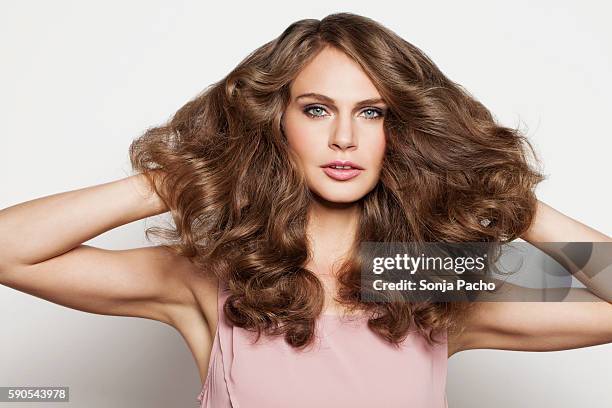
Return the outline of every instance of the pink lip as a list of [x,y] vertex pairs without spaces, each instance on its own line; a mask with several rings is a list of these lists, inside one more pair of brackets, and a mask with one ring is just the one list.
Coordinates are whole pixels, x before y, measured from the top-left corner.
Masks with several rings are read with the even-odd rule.
[[[347,160],[335,160],[322,166],[324,172],[331,178],[336,180],[343,181],[351,179],[355,177],[361,173],[365,169],[357,164]],[[352,169],[336,169],[329,166],[350,166]]]
[[353,168],[354,169],[358,169],[363,170],[363,168],[357,164],[347,160],[335,160],[333,161],[323,165],[322,167],[326,167],[334,165],[337,166],[349,166]]
[[360,169],[337,169],[329,167],[323,167],[323,171],[330,177],[336,180],[343,181],[348,180],[355,177],[360,174],[364,170]]

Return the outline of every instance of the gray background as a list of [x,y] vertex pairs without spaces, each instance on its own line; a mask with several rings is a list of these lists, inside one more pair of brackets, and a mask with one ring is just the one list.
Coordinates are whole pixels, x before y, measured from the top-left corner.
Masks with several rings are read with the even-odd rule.
[[[464,85],[507,126],[522,125],[543,159],[549,179],[538,187],[538,197],[561,211],[607,234],[612,234],[610,175],[610,138],[612,35],[608,19],[611,11],[604,2],[528,1],[498,2],[351,2],[315,1],[288,3],[256,2],[106,1],[3,1],[0,16],[0,111],[0,166],[0,208],[57,192],[110,181],[130,174],[127,149],[131,141],[148,127],[162,122],[206,86],[222,77],[252,50],[280,34],[293,21],[308,17],[321,18],[331,12],[350,11],[376,19],[425,51],[451,79]],[[70,385],[72,407],[194,407],[201,383],[194,360],[180,335],[169,326],[145,319],[96,315],[76,311],[0,286],[0,386]],[[580,349],[548,353],[478,350],[459,353],[449,360],[448,393],[449,407],[612,407],[611,374],[612,344]],[[88,242],[93,245],[113,249],[144,246],[144,220],[115,229]]]

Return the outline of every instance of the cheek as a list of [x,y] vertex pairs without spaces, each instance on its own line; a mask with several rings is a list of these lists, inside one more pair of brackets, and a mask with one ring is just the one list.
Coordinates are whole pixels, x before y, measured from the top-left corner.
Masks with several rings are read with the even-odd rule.
[[294,114],[289,114],[284,123],[283,129],[284,127],[285,136],[290,147],[298,156],[303,161],[304,161],[313,156],[317,151],[319,147],[313,137],[312,131],[309,127],[308,124]]
[[298,132],[299,133],[293,133],[287,136],[290,147],[295,151],[300,158],[307,156],[308,152],[312,147],[309,144],[308,139],[306,135],[302,135]]
[[381,165],[384,157],[386,146],[386,141],[383,133],[373,140],[368,150],[373,153],[371,156],[377,165]]

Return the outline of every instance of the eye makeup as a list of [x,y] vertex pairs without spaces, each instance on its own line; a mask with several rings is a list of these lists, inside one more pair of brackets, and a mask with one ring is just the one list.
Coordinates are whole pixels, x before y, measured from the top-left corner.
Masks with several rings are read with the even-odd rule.
[[[310,113],[311,110],[318,109],[326,111],[325,107],[318,105],[309,105],[303,108],[303,112],[308,116],[312,118],[320,118],[325,116],[323,115],[318,115]],[[370,120],[379,119],[384,117],[384,110],[379,108],[371,107],[367,107],[360,112],[375,112],[378,116],[371,117],[367,117],[364,119]]]

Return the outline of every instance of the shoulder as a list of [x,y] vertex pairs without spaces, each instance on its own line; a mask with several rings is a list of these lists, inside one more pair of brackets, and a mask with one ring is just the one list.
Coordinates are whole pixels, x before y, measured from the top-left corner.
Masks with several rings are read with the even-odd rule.
[[[612,342],[612,305],[583,288],[560,288],[551,290],[564,290],[565,301],[542,301],[542,290],[520,287],[506,283],[514,293],[513,301],[503,301],[475,302],[463,320],[460,333],[449,335],[449,356],[460,351],[475,349],[493,349],[523,351],[557,351],[603,344]],[[552,298],[559,298],[559,293]]]
[[172,263],[173,267],[169,277],[169,286],[174,288],[175,294],[169,294],[169,297],[176,298],[180,297],[182,301],[169,303],[170,309],[168,312],[169,318],[168,323],[179,330],[186,325],[191,324],[194,319],[200,320],[203,318],[207,321],[216,320],[217,312],[217,297],[219,281],[215,274],[199,267],[188,258],[175,253],[168,251],[168,256],[172,257]]

